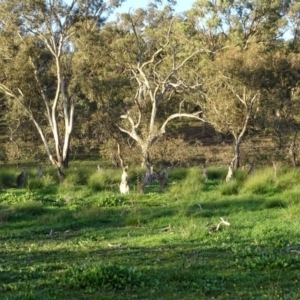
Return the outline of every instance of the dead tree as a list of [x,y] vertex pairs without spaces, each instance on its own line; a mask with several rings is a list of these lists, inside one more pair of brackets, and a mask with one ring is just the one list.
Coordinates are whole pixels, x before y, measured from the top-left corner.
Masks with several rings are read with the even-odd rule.
[[63,183],[66,177],[66,175],[62,172],[60,168],[57,168],[57,173],[59,178],[59,182],[62,183]]
[[17,183],[17,187],[19,188],[23,188],[25,184],[26,178],[26,168],[24,167],[23,166],[21,174],[19,174],[16,181]]
[[120,162],[120,164],[122,169],[122,173],[121,180],[119,188],[120,188],[120,193],[123,194],[128,194],[129,192],[129,180],[127,170],[128,170],[128,166],[124,166],[124,162],[120,151],[120,146],[118,142],[117,145],[118,151],[118,155]]

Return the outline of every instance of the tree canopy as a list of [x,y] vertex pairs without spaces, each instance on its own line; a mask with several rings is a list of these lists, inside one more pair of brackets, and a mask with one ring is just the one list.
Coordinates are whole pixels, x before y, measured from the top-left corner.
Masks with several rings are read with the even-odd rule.
[[[191,9],[180,15],[174,11],[175,1],[168,1],[165,5],[157,1],[150,2],[148,6],[122,14],[113,21],[108,22],[107,18],[123,1],[14,1],[0,1],[0,62],[2,73],[0,80],[1,104],[1,147],[7,150],[17,146],[18,154],[29,140],[28,130],[33,137],[30,143],[36,146],[32,151],[41,152],[38,136],[52,165],[67,167],[70,153],[79,148],[84,152],[97,148],[104,155],[103,145],[109,145],[112,154],[116,140],[128,145],[132,156],[138,156],[142,164],[150,163],[154,145],[163,147],[161,141],[166,139],[169,128],[172,133],[191,122],[197,127],[211,126],[215,131],[232,137],[234,145],[232,156],[237,168],[240,164],[240,145],[251,136],[269,135],[279,148],[283,157],[287,155],[287,148],[293,151],[293,165],[297,164],[295,158],[299,117],[299,81],[300,77],[299,58],[299,15],[300,7],[298,1],[260,0],[218,1],[196,0]],[[10,156],[3,155],[4,160]]]

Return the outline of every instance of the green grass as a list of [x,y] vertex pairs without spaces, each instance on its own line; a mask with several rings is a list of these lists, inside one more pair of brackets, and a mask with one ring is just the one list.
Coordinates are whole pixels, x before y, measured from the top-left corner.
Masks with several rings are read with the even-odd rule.
[[[34,176],[33,170],[24,189],[15,188],[13,168],[0,169],[0,181],[3,177],[6,183],[0,193],[0,299],[191,299],[300,299],[300,254],[299,224],[300,214],[300,172],[296,169],[282,169],[275,177],[271,169],[257,170],[254,175],[247,177],[243,171],[238,171],[231,182],[225,183],[226,169],[208,168],[208,181],[203,180],[201,168],[170,169],[169,186],[161,193],[157,183],[147,187],[144,194],[135,193],[141,171],[138,167],[129,171],[131,193],[121,196],[117,190],[122,170],[110,169],[98,174],[94,166],[80,164],[77,171],[72,169],[66,170],[66,181],[59,185],[53,168],[45,168],[41,183]],[[230,226],[219,224],[222,217]]]

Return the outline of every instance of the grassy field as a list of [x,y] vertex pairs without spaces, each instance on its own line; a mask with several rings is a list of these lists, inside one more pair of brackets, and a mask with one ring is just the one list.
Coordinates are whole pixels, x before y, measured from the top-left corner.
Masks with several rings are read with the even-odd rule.
[[[45,168],[43,179],[35,178],[36,170],[28,168],[28,179],[24,189],[15,188],[16,169],[1,167],[0,175],[0,299],[7,299],[179,299],[300,299],[300,169],[279,168],[275,177],[272,169],[256,170],[254,175],[247,177],[244,171],[235,172],[233,181],[225,183],[226,169],[208,168],[208,181],[203,181],[201,168],[171,169],[169,175],[169,186],[164,192],[160,192],[157,184],[147,187],[144,195],[136,193],[141,173],[141,169],[129,170],[131,194],[123,196],[118,193],[121,170],[107,170],[97,173],[94,167],[87,165],[79,165],[76,171],[72,167],[66,171],[66,181],[62,184],[58,184],[55,170]],[[222,218],[227,224],[221,223]]]

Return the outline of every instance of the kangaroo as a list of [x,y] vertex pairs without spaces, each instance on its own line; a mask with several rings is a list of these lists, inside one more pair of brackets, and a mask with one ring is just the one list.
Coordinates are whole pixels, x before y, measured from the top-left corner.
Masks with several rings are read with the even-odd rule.
[[57,170],[58,175],[60,183],[62,183],[65,179],[66,175],[65,177],[65,174],[61,171],[60,166]]
[[152,165],[151,167],[149,163],[145,165],[147,169],[146,172],[142,174],[141,181],[139,185],[139,191],[142,195],[144,193],[145,189],[145,187],[153,183],[158,181],[158,175],[156,171],[154,169]]
[[19,188],[23,188],[26,180],[26,168],[24,167],[23,166],[21,174],[19,174],[16,181],[17,183],[17,187]]
[[250,168],[247,174],[249,176],[254,174],[254,172],[255,166],[253,162],[250,164]]
[[121,178],[120,189],[120,193],[123,194],[128,194],[129,192],[129,180],[127,172],[128,167],[126,166],[127,167],[123,167],[123,172]]
[[206,167],[206,163],[204,162],[202,165],[202,167],[203,177],[205,181],[208,180],[208,176]]
[[228,170],[228,172],[226,178],[226,182],[228,182],[232,179],[233,175],[233,169],[231,165],[229,165]]
[[128,194],[129,192],[129,180],[127,170],[128,170],[128,166],[124,166],[124,163],[123,158],[121,154],[120,147],[119,143],[117,143],[118,156],[120,161],[120,163],[122,170],[121,182],[119,187],[120,189],[120,193],[123,194]]
[[38,169],[37,174],[37,178],[41,179],[43,176],[43,174],[41,166],[39,166]]
[[160,190],[161,192],[167,187],[168,183],[168,167],[167,169],[163,168],[165,169],[161,169],[158,175],[158,179],[160,187]]

